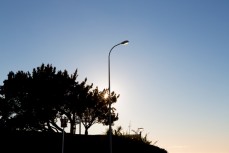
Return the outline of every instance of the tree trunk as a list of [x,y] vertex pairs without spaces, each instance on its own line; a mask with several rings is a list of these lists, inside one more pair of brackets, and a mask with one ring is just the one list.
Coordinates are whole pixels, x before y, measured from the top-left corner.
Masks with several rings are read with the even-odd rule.
[[85,135],[88,135],[88,128],[85,128]]

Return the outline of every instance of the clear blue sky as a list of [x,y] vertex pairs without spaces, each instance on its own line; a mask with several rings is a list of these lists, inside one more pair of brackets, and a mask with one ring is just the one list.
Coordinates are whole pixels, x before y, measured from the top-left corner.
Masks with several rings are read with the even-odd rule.
[[[118,46],[111,52],[111,90],[121,95],[115,106],[120,118],[114,127],[121,125],[125,131],[132,130],[139,128],[144,128],[143,134],[148,134],[148,138],[153,142],[158,141],[156,145],[165,149],[170,153],[229,153],[229,147],[229,37],[229,1],[225,0],[117,0],[48,0],[0,0],[0,85],[6,79],[9,71],[31,71],[42,64],[51,64],[59,70],[67,69],[70,74],[77,68],[79,73],[78,81],[82,81],[87,76],[88,84],[92,83],[100,89],[108,88],[108,51],[116,44],[124,40],[130,40],[129,46]],[[102,134],[107,127],[95,126],[89,129],[89,134]]]

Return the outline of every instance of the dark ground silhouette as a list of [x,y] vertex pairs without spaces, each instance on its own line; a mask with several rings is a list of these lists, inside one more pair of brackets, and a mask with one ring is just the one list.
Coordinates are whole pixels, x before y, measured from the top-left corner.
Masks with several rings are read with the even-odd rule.
[[[19,152],[22,153],[62,153],[62,133],[56,133],[50,134],[52,133],[30,132],[1,132],[0,147],[0,152],[13,153]],[[65,138],[64,153],[76,153],[80,152],[85,153],[105,153],[109,152],[109,143],[108,136],[104,135],[71,135],[66,133]],[[113,136],[113,153],[125,153],[129,152],[152,153],[166,153],[168,152],[164,149],[158,147],[135,141],[118,136]]]

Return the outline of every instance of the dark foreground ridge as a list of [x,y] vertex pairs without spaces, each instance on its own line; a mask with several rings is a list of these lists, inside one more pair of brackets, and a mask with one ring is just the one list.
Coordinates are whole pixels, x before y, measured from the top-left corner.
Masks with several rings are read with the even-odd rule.
[[[0,152],[14,153],[18,152],[25,153],[62,153],[62,133],[54,133],[28,132],[1,132],[0,147]],[[80,152],[85,153],[109,153],[109,143],[108,136],[104,135],[87,135],[89,136],[81,135],[71,135],[66,133],[64,139],[64,153],[76,153]],[[168,152],[164,149],[158,147],[135,141],[118,136],[113,136],[113,153],[126,153],[130,152],[143,153],[166,153]]]

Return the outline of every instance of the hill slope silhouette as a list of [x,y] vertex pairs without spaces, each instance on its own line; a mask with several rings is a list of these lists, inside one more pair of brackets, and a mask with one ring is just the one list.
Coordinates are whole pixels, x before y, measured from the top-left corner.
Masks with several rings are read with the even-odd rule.
[[[14,153],[18,152],[23,153],[62,153],[62,133],[53,133],[31,132],[5,132],[1,131],[0,148],[0,152]],[[72,135],[65,132],[64,143],[64,153],[75,153],[79,152],[88,153],[109,153],[109,137],[105,135]],[[135,141],[118,136],[113,136],[113,153],[141,152],[142,153],[168,153],[165,149],[160,148],[156,146],[146,144],[141,142]]]

